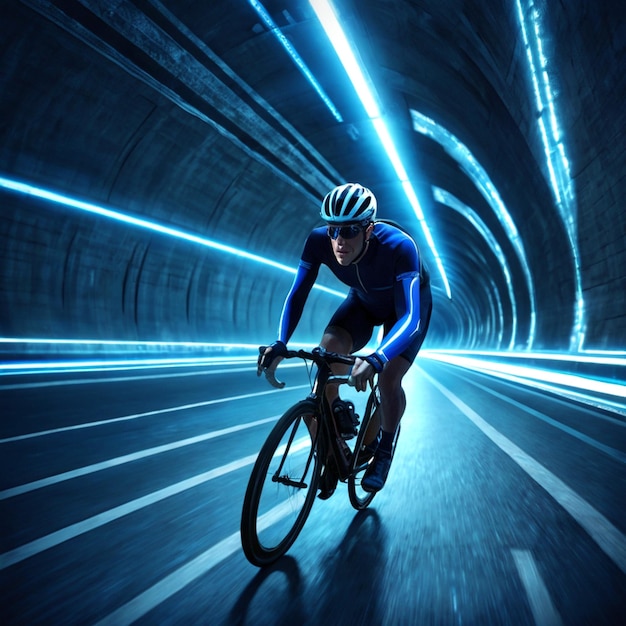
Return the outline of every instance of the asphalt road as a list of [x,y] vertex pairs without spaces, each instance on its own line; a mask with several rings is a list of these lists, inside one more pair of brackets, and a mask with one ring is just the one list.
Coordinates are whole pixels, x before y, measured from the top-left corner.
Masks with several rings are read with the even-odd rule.
[[0,377],[1,624],[286,624],[458,625],[537,624],[626,624],[626,422],[615,416],[445,364],[420,359],[405,380],[409,404],[387,486],[361,514],[350,507],[345,484],[327,501],[317,500],[304,530],[287,555],[271,568],[260,570],[247,562],[240,547],[239,526],[242,499],[254,458],[277,417],[306,393],[307,375],[301,367],[283,369],[289,387],[278,392],[257,377],[250,363],[207,367]]

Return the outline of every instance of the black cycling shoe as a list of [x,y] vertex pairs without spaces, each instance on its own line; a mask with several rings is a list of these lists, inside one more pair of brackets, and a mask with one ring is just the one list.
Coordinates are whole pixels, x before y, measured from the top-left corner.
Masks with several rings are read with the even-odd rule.
[[380,491],[383,487],[387,478],[392,460],[391,453],[378,449],[372,462],[367,469],[361,482],[361,486],[364,491],[372,493]]
[[332,410],[337,425],[343,439],[350,439],[356,436],[359,422],[352,402],[339,399],[341,398],[337,398],[333,401]]
[[364,444],[360,450],[358,454],[357,461],[357,467],[362,465],[370,461],[374,456],[381,440],[382,432],[380,428],[377,434],[373,441],[368,444]]
[[326,465],[322,474],[318,485],[320,492],[317,497],[322,500],[326,500],[332,496],[338,484],[338,476],[334,470],[328,465]]

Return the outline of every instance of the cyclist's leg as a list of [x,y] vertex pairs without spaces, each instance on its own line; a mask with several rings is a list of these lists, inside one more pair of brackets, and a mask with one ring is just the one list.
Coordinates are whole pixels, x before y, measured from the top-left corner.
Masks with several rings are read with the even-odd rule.
[[[325,330],[320,345],[327,350],[343,354],[350,354],[352,351],[352,338],[348,331],[338,326],[329,326]],[[338,385],[328,384],[326,387],[326,396],[330,406],[332,406],[333,401],[339,396]],[[332,364],[331,368],[334,374],[341,375],[346,374],[350,369],[348,365],[338,364]]]
[[413,363],[400,355],[389,361],[379,376],[379,386],[382,409],[382,416],[381,422],[383,433],[389,433],[393,436],[404,413],[406,406],[406,397],[402,385],[402,380]]
[[382,428],[381,437],[374,460],[363,479],[362,484],[363,489],[367,491],[379,491],[385,483],[390,466],[397,429],[406,407],[406,396],[402,387],[402,379],[410,368],[425,338],[428,329],[432,307],[432,300],[428,284],[421,294],[421,314],[422,326],[416,337],[407,349],[402,353],[388,362],[379,377],[379,387],[381,399],[381,420]]
[[[369,314],[364,308],[355,294],[351,291],[333,315],[326,328],[320,344],[328,350],[344,354],[350,354],[361,349],[370,340],[375,324]],[[327,385],[326,396],[331,407],[333,401],[339,396],[338,385]],[[349,372],[349,366],[334,364],[332,368],[334,373],[340,375]]]
[[[346,401],[337,402],[340,398],[338,384],[326,384],[325,394],[328,405],[335,418],[334,421],[337,428],[337,434],[346,439],[352,438],[355,434],[355,415],[353,403]],[[353,345],[351,336],[348,331],[338,326],[328,326],[320,343],[327,350],[343,354],[349,354]],[[331,364],[331,369],[335,375],[347,375],[350,366],[342,364]]]
[[400,355],[388,361],[383,371],[379,375],[378,381],[381,403],[379,410],[381,414],[381,430],[379,442],[372,462],[367,469],[360,485],[364,491],[374,493],[382,489],[387,479],[393,455],[393,447],[397,429],[406,407],[406,396],[402,387],[402,379],[412,365],[407,359]]
[[[382,425],[383,431],[389,433],[393,436],[404,413],[406,406],[406,397],[402,385],[402,380],[414,361],[426,336],[429,325],[432,309],[432,299],[429,285],[425,285],[420,292],[420,309],[421,327],[413,341],[403,352],[388,363],[379,377],[379,385],[381,397],[382,415]],[[388,322],[385,327],[387,332],[392,322]]]

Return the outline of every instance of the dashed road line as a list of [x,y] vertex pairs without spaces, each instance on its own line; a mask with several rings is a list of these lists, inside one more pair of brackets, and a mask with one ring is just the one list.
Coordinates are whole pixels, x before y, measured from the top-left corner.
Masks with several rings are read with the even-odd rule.
[[253,454],[219,467],[197,475],[123,504],[39,538],[0,555],[0,570],[8,567],[95,529],[148,506],[214,479],[252,464],[257,459],[257,454]]
[[[237,531],[199,555],[164,578],[98,622],[95,626],[123,626],[131,624],[145,615],[150,611],[201,576],[205,574],[233,554],[241,549],[240,535]],[[258,521],[258,530],[262,531],[292,512],[291,502],[287,501],[264,514]]]
[[606,445],[588,436],[583,433],[560,422],[528,406],[472,380],[469,380],[470,384],[474,385],[489,394],[522,410],[527,413],[548,424],[565,432],[570,435],[610,456],[621,463],[626,463],[626,454],[616,449]]
[[536,626],[562,626],[563,622],[553,603],[551,598],[531,553],[526,550],[511,550],[518,573],[524,587],[535,622]]
[[[200,402],[191,404],[182,405],[114,418],[79,424],[41,431],[0,439],[0,444],[3,444],[38,437],[70,431],[112,424],[166,413],[192,409],[251,398],[264,395],[277,393],[283,390],[276,389],[265,391],[252,393]],[[289,388],[295,390],[311,387],[308,385],[300,385]]]
[[276,420],[278,416],[271,417],[210,432],[200,435],[142,450],[86,466],[28,483],[0,491],[0,501],[55,484],[145,458],[226,435],[262,425]]
[[445,396],[490,439],[544,489],[568,512],[624,574],[626,574],[626,537],[605,517],[555,475],[494,428],[459,398],[439,382],[420,368],[422,375]]

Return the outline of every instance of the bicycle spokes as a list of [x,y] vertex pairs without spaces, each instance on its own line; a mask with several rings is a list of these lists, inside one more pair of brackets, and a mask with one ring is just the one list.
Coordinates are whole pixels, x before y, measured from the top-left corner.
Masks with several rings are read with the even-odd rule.
[[308,404],[304,403],[287,412],[276,425],[259,455],[246,496],[242,521],[242,540],[245,536],[244,550],[249,559],[256,564],[262,565],[273,561],[286,551],[296,538],[304,523],[315,498],[320,465],[316,449],[316,438],[312,437],[309,425],[313,417],[311,412],[307,413],[304,409],[310,409]]

